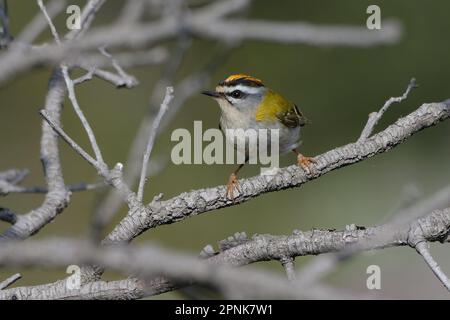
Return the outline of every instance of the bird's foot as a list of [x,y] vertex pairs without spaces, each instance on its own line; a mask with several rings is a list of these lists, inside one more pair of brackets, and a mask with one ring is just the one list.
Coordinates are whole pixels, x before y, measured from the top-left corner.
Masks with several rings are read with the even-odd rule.
[[235,173],[232,173],[229,178],[226,188],[226,195],[228,199],[233,200],[234,200],[234,189],[237,189],[241,194],[241,190],[240,185],[238,181],[237,176]]
[[311,164],[314,163],[315,165],[316,161],[313,157],[308,157],[301,154],[298,154],[297,158],[297,162],[300,167],[302,167],[302,169],[306,171],[307,174],[311,173]]

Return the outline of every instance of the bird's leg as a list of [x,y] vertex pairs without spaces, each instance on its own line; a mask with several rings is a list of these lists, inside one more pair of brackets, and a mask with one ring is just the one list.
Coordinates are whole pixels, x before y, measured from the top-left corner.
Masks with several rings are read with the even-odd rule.
[[309,157],[305,156],[300,153],[295,149],[291,150],[297,155],[297,164],[305,170],[308,174],[311,172],[310,167],[311,163],[316,163],[316,161],[313,157]]
[[244,165],[245,163],[241,164],[240,164],[238,168],[230,175],[227,185],[226,195],[228,199],[233,200],[234,200],[234,188],[236,188],[241,194],[241,191],[239,183],[237,177],[238,172],[239,172]]

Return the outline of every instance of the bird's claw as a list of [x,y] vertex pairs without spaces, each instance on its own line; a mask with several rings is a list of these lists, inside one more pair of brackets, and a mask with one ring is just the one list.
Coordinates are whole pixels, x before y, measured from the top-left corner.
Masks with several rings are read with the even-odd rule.
[[235,173],[232,173],[229,178],[226,188],[226,195],[228,199],[233,200],[234,200],[234,189],[237,189],[239,193],[241,193],[241,189],[237,177]]
[[306,171],[307,174],[311,173],[311,164],[314,163],[314,164],[318,162],[313,158],[311,157],[304,156],[301,154],[299,154],[297,158],[297,162],[300,167],[302,167],[302,169]]

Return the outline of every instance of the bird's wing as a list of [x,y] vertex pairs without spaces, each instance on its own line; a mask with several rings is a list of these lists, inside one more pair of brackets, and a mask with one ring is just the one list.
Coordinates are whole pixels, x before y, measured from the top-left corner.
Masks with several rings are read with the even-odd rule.
[[294,104],[292,104],[292,107],[285,111],[277,113],[277,118],[286,126],[290,128],[294,128],[299,126],[303,126],[308,123],[309,123],[309,120],[299,111],[298,107]]
[[277,119],[283,124],[287,127],[292,128],[303,126],[309,122],[309,121],[299,110],[297,106],[293,103],[287,100],[275,91],[269,90],[261,104],[257,110],[256,117],[256,121],[264,121]]

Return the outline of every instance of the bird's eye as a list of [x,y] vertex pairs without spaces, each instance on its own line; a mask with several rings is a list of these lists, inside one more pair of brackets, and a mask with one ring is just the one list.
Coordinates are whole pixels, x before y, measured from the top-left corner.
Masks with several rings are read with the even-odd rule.
[[239,99],[243,97],[243,95],[244,95],[242,91],[238,90],[233,90],[235,91],[232,91],[230,95],[232,95],[230,96],[236,99]]

